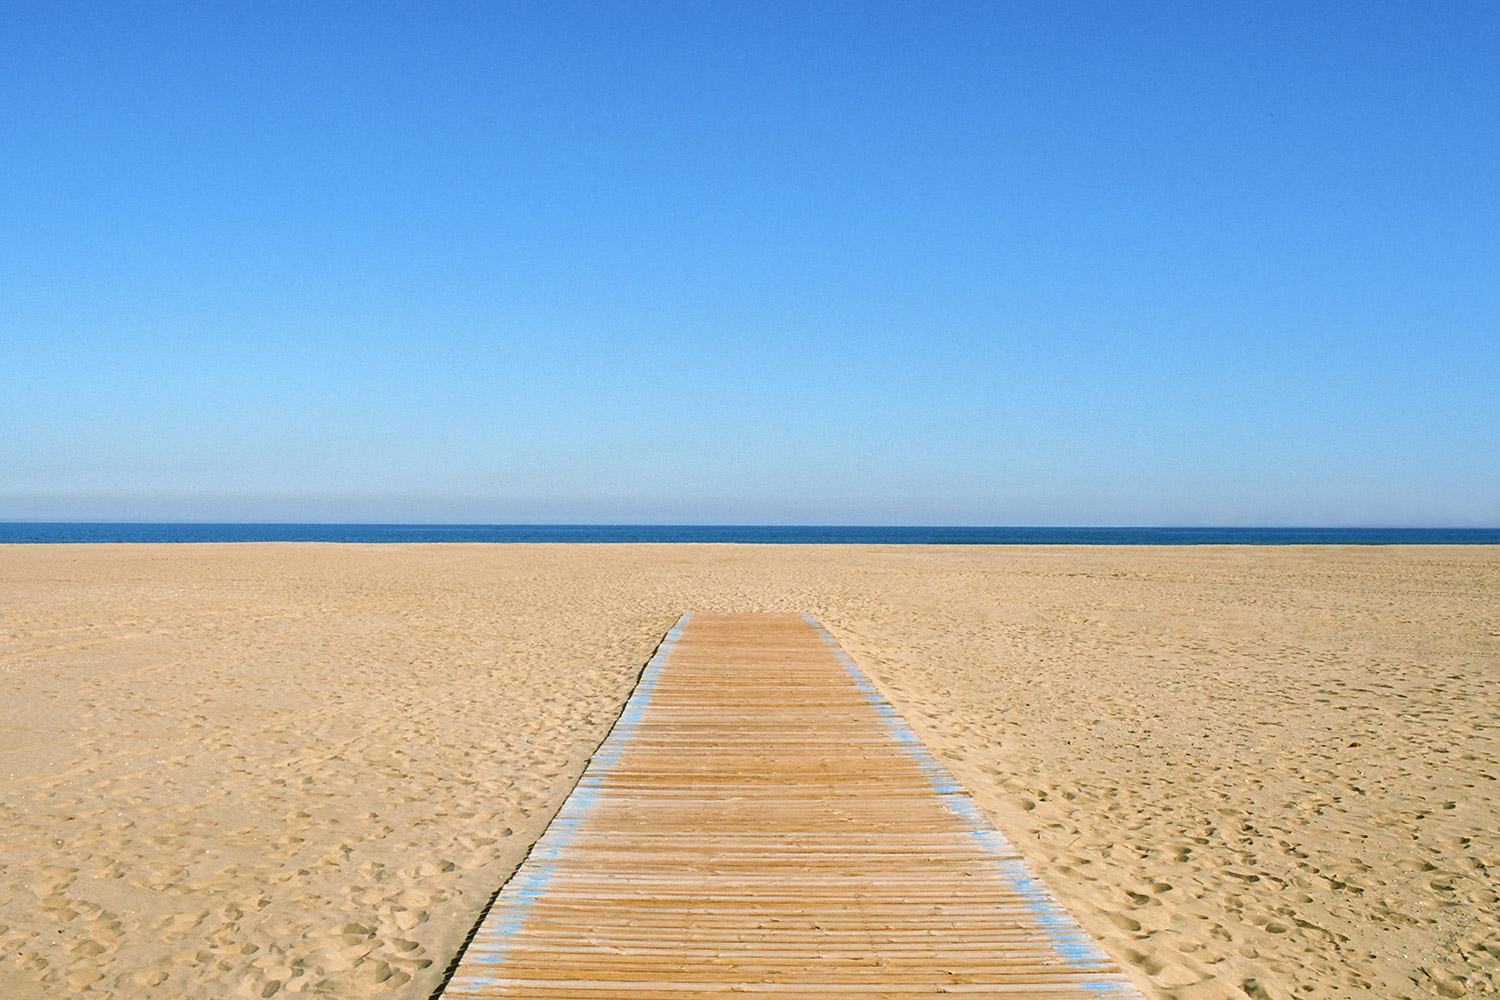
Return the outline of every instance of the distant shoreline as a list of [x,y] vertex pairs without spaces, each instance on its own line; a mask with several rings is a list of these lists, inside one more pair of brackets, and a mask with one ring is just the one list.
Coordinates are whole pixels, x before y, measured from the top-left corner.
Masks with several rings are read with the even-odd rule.
[[659,543],[960,545],[1500,545],[1500,528],[1184,527],[1052,527],[732,525],[532,525],[125,522],[0,522],[0,544],[214,543],[307,542],[366,544],[436,543]]

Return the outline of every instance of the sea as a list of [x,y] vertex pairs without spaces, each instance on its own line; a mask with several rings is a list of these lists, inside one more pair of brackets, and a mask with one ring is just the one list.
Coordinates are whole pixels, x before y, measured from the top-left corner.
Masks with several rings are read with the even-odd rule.
[[194,523],[0,522],[0,544],[95,543],[313,542],[352,543],[700,543],[956,545],[1500,545],[1500,528],[1254,527],[1108,527],[724,525],[434,524]]

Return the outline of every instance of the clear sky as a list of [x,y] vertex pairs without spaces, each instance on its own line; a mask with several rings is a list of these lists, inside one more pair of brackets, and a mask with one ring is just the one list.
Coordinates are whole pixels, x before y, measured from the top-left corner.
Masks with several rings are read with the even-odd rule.
[[1500,7],[1493,3],[586,3],[101,3],[0,1],[0,519],[1060,524],[1500,525]]

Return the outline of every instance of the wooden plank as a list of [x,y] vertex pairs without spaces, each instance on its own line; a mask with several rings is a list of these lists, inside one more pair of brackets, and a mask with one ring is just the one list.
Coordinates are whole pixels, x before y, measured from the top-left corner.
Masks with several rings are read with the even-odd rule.
[[647,666],[620,719],[558,815],[483,920],[443,992],[454,1000],[511,997],[539,1000],[703,1000],[753,992],[809,1000],[902,1000],[944,991],[976,998],[1140,998],[1140,994],[1060,907],[959,786],[824,629],[806,615],[684,615]]

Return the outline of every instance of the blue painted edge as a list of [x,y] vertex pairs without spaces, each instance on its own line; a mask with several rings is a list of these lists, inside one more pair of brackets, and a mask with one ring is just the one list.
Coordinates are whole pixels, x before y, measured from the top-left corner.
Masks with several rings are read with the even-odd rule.
[[[471,963],[494,964],[505,961],[510,937],[523,927],[528,909],[546,891],[556,860],[571,841],[592,808],[600,783],[616,766],[649,704],[663,666],[693,613],[687,611],[667,633],[647,663],[615,724],[588,762],[577,784],[509,881],[504,886],[459,963],[459,971]],[[489,978],[455,973],[444,989],[477,988],[490,984]],[[484,954],[471,954],[479,948]]]
[[[1082,971],[1110,972],[1116,965],[1061,905],[976,804],[965,788],[936,757],[890,702],[880,694],[866,674],[842,648],[834,637],[813,617],[804,613],[801,617],[821,635],[853,681],[883,719],[892,737],[899,742],[926,776],[943,804],[969,827],[976,841],[995,859],[999,871],[1019,897],[1025,901],[1028,912],[1059,956]],[[1076,984],[1104,995],[1140,997],[1135,988],[1116,981],[1101,981]]]

